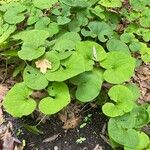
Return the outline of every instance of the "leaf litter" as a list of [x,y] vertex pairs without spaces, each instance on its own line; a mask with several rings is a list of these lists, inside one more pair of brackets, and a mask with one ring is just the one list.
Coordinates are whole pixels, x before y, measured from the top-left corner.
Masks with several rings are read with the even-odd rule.
[[150,63],[146,63],[148,64],[144,64],[137,68],[135,72],[135,76],[133,78],[133,82],[137,83],[138,84],[140,88],[141,94],[140,98],[138,102],[141,104],[148,102],[150,102]]

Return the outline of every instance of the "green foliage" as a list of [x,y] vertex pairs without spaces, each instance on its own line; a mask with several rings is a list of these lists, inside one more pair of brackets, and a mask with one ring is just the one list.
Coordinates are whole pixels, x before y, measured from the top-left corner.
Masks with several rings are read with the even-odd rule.
[[29,97],[32,93],[32,90],[27,87],[24,83],[17,83],[9,92],[5,98],[4,102],[3,104],[6,110],[7,111],[13,115],[13,116],[18,117],[22,117],[22,116],[31,114],[35,109],[36,107],[36,103],[33,99]]
[[106,69],[106,71],[104,73],[104,78],[107,82],[115,84],[119,84],[129,80],[133,75],[134,74],[135,64],[135,59],[128,55],[121,52],[109,52],[107,55],[106,59],[101,62],[100,64],[102,67]]
[[50,115],[50,114],[54,114],[58,112],[70,103],[70,96],[68,88],[66,84],[62,82],[63,83],[59,82],[55,82],[50,86],[48,88],[49,97],[47,97],[41,100],[39,104],[39,109],[42,113]]
[[126,113],[131,111],[134,107],[133,94],[131,90],[125,86],[121,85],[116,85],[114,86],[109,90],[108,94],[111,100],[113,100],[115,103],[116,104],[112,103],[105,103],[102,108],[104,114],[111,117],[121,116]]
[[[35,109],[39,112],[49,115],[57,113],[69,104],[72,99],[80,103],[90,102],[95,100],[102,108],[103,113],[110,118],[108,125],[108,133],[113,147],[117,146],[122,147],[126,150],[142,150],[150,147],[150,141],[147,135],[143,132],[141,132],[141,128],[148,124],[150,120],[150,106],[144,107],[138,104],[137,101],[140,96],[139,88],[134,84],[130,84],[130,80],[134,73],[138,61],[145,63],[150,63],[150,49],[149,45],[150,37],[150,5],[149,0],[129,0],[129,4],[125,4],[123,0],[31,0],[13,0],[14,1],[0,1],[0,55],[7,58],[12,66],[16,67],[13,73],[13,78],[19,75],[23,76],[21,83],[16,83],[8,93],[4,100],[3,105],[7,112],[16,117],[20,117],[30,115]],[[41,99],[37,99],[33,100],[32,91],[45,92],[45,97]],[[36,127],[31,126],[30,130],[40,133]],[[105,85],[109,89],[104,89]],[[135,59],[138,55],[138,60]]]

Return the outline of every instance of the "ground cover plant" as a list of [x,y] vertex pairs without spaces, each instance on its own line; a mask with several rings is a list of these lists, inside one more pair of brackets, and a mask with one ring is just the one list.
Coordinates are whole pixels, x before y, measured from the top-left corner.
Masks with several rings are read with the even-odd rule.
[[[148,124],[150,120],[150,107],[148,103],[141,105],[137,101],[140,96],[140,91],[137,85],[130,82],[136,68],[142,63],[146,64],[150,62],[150,50],[149,46],[150,36],[150,5],[149,0],[128,0],[130,1],[122,0],[26,0],[12,2],[0,1],[0,55],[6,58],[8,64],[13,64],[16,66],[13,73],[13,77],[23,76],[21,82],[17,83],[10,89],[3,102],[4,109],[14,117],[21,117],[29,115],[33,113],[33,111],[37,111],[45,115],[52,115],[57,113],[73,101],[80,103],[87,103],[96,101],[99,106],[99,110],[103,112],[109,118],[108,125],[108,135],[113,149],[121,147],[127,150],[137,150],[150,149],[150,140],[148,135],[141,130],[144,126]],[[34,99],[33,93],[36,91],[44,92],[46,94],[40,99]],[[104,85],[108,84],[108,96],[107,100],[102,97]]]

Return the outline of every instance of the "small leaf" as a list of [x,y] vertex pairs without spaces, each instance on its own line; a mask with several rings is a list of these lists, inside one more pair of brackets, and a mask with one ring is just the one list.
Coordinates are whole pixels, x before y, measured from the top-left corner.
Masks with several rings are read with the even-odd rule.
[[40,90],[46,88],[48,86],[48,82],[45,76],[38,70],[37,69],[30,66],[27,66],[24,71],[23,76],[24,81],[27,86],[32,89],[36,90]]
[[50,90],[49,93],[55,93],[53,97],[55,98],[49,97],[47,97],[41,100],[39,104],[39,108],[41,112],[48,115],[57,113],[58,112],[70,103],[70,96],[68,88],[66,84],[61,82],[55,82],[47,89]]
[[107,44],[107,49],[110,51],[120,51],[130,55],[130,52],[128,46],[123,42],[117,39],[111,39],[107,41],[106,46]]
[[37,126],[33,126],[25,124],[24,123],[23,127],[30,132],[36,135],[44,134],[43,133],[43,132],[38,129],[37,130]]

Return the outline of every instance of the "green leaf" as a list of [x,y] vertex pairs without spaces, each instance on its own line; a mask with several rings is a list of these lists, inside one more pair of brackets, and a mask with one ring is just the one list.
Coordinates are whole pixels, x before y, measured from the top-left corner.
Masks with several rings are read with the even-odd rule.
[[135,37],[133,33],[123,33],[120,37],[121,41],[123,41],[125,43],[132,43],[130,42],[134,41]]
[[49,97],[47,97],[41,100],[39,104],[39,108],[41,112],[47,115],[54,114],[58,112],[70,103],[70,97],[69,90],[66,84],[61,82],[55,82],[48,88],[49,94],[54,93],[53,96],[55,98]]
[[122,0],[100,0],[99,3],[100,4],[105,7],[114,7],[112,8],[117,7],[121,7],[122,5]]
[[31,46],[33,45],[29,45],[29,46],[24,44],[22,47],[22,48],[19,52],[18,50],[18,55],[21,59],[25,60],[29,60],[30,61],[34,59],[36,59],[43,55],[45,52],[45,47],[40,47],[36,48]]
[[141,128],[146,125],[149,121],[149,115],[145,108],[141,107],[137,107],[135,108],[131,111],[131,115],[132,117],[135,121],[135,128]]
[[23,42],[22,49],[18,52],[18,56],[22,59],[24,60],[28,60],[30,61],[34,59],[36,59],[43,55],[45,51],[45,49],[44,45],[46,40],[49,36],[49,32],[44,30],[28,30],[30,31],[25,31],[15,35],[14,37],[13,35],[13,38],[19,40],[20,38]]
[[126,83],[126,87],[132,92],[133,96],[133,100],[137,101],[136,100],[140,97],[140,90],[138,86],[137,85],[132,83],[128,83],[127,85]]
[[116,39],[111,39],[107,41],[106,45],[108,50],[111,51],[119,51],[123,52],[127,54],[130,54],[130,51],[128,47],[125,43],[120,40]]
[[76,48],[77,53],[81,54],[84,58],[85,63],[86,71],[88,71],[92,70],[94,63],[94,61],[98,61],[97,62],[104,60],[106,57],[106,53],[102,46],[94,42],[90,41],[84,41],[86,42],[81,42],[77,43]]
[[9,91],[4,100],[3,105],[7,112],[9,112],[12,116],[17,117],[19,117],[26,116],[30,114],[34,111],[36,107],[36,102],[32,99],[28,97],[32,94],[32,90],[27,87],[24,83],[18,83],[14,85],[10,91]]
[[59,32],[59,27],[57,23],[53,22],[49,24],[48,29],[50,35],[48,36],[51,37]]
[[78,33],[74,32],[68,32],[64,34],[57,39],[55,44],[53,48],[55,50],[59,51],[63,51],[64,52],[66,50],[74,50],[76,45],[76,43],[78,43],[81,39]]
[[47,28],[47,26],[48,26],[50,22],[50,18],[46,17],[43,17],[41,18],[36,22],[35,27],[36,30],[45,30],[43,29]]
[[13,26],[9,26],[9,27],[0,37],[0,45],[4,43],[2,42],[5,42],[16,29],[16,27],[12,25]]
[[138,10],[142,10],[146,7],[145,6],[149,4],[149,0],[141,0],[143,1],[139,0],[129,0],[130,4],[131,5],[133,9]]
[[26,7],[25,6],[20,4],[21,3],[14,3],[16,4],[12,7],[9,7],[7,11],[5,12],[4,16],[3,16],[5,21],[10,24],[16,24],[22,22],[25,18],[24,14],[22,12],[26,10]]
[[43,133],[43,132],[38,129],[37,130],[37,126],[33,126],[25,124],[24,123],[23,127],[30,132],[36,135],[44,134]]
[[74,7],[83,7],[81,8],[88,7],[89,6],[89,2],[88,4],[87,0],[62,0],[60,1],[67,5]]
[[136,148],[139,142],[139,137],[137,132],[135,132],[137,131],[131,128],[124,128],[117,119],[113,118],[111,118],[108,123],[108,133],[109,135],[113,140],[121,145],[131,148]]
[[57,54],[58,53],[56,53],[52,51],[48,51],[50,52],[46,52],[44,56],[42,57],[47,60],[51,63],[52,68],[49,70],[52,72],[56,71],[60,66],[60,60]]
[[34,68],[30,66],[27,66],[24,71],[23,76],[24,81],[27,86],[32,89],[36,90],[40,90],[46,88],[48,86],[48,82],[44,75],[37,69]]
[[150,140],[148,136],[143,132],[138,132],[139,139],[139,143],[137,147],[133,149],[126,147],[124,147],[124,150],[141,150],[145,149],[148,150],[147,147],[149,146],[150,142]]
[[139,21],[141,25],[142,26],[146,28],[149,28],[150,26],[150,16],[149,18],[150,12],[149,7],[145,7],[144,11],[142,12],[142,16],[139,20]]
[[117,85],[113,86],[109,91],[108,94],[111,100],[112,100],[116,103],[115,104],[111,103],[105,103],[102,108],[104,114],[108,116],[113,117],[120,116],[126,113],[131,111],[133,109],[134,105],[133,99],[133,95],[131,91],[131,90],[126,87],[122,85]]
[[107,70],[104,73],[104,78],[107,82],[111,83],[116,84],[122,83],[129,80],[132,76],[134,73],[135,66],[136,62],[134,58],[128,55],[121,52],[110,52],[107,54],[107,58],[100,63],[101,66]]
[[148,48],[146,44],[142,43],[141,42],[141,47],[140,52],[142,60],[146,63],[147,61],[147,63],[150,62],[150,50],[149,46]]
[[54,4],[58,2],[58,0],[33,0],[33,2],[34,6],[40,9],[46,9],[51,8]]
[[95,69],[92,71],[83,73],[71,79],[71,82],[76,85],[77,85],[76,96],[77,99],[82,102],[88,102],[93,100],[97,97],[100,92],[103,81],[103,76],[102,78],[103,71],[99,69]]
[[63,25],[68,24],[71,20],[71,19],[65,16],[59,16],[58,15],[57,20],[58,25]]
[[70,56],[70,57],[62,61],[61,62],[61,67],[57,70],[54,72],[52,72],[48,70],[46,74],[45,74],[47,79],[50,81],[64,81],[77,75],[84,72],[85,70],[84,60],[82,56],[83,55],[80,55],[75,52]]
[[133,101],[133,94],[130,89],[125,86],[121,85],[116,85],[112,87],[111,88],[108,93],[109,97],[114,101],[117,102],[128,101],[126,100],[130,101]]
[[93,21],[94,22],[90,22],[88,25],[88,29],[89,27],[90,31],[86,31],[90,36],[91,34],[94,39],[96,36],[97,36],[99,40],[99,41],[104,42],[106,42],[107,38],[109,38],[113,37],[113,31],[111,27],[106,23],[105,22]]

